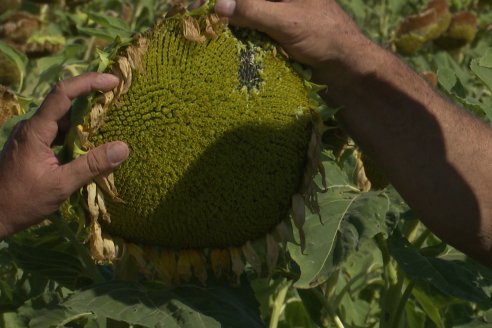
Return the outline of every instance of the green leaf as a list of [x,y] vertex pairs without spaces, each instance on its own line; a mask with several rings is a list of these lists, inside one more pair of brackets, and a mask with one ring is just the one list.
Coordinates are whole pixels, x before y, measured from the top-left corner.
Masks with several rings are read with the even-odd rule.
[[94,319],[94,315],[91,313],[76,313],[60,306],[54,306],[32,312],[31,317],[29,321],[29,328],[65,327],[70,323],[81,320],[89,320]]
[[22,83],[23,79],[26,74],[26,68],[28,61],[27,57],[23,54],[19,52],[7,44],[3,42],[0,41],[0,52],[13,62],[16,66],[21,76],[21,80],[20,84],[22,85]]
[[56,228],[52,225],[34,230],[29,230],[16,234],[8,240],[9,246],[9,252],[17,265],[27,272],[34,273],[39,275],[47,279],[56,281],[61,285],[70,289],[74,289],[78,287],[86,285],[92,282],[90,276],[85,269],[72,244],[68,243]]
[[98,28],[82,27],[78,27],[79,32],[83,34],[90,36],[98,37],[106,40],[111,41],[118,37],[119,37],[124,40],[129,40],[131,36],[130,32],[123,31],[119,29],[113,28]]
[[93,313],[98,317],[104,317],[133,324],[148,327],[241,327],[249,328],[265,327],[259,316],[258,305],[249,287],[245,286],[234,288],[213,283],[208,287],[192,285],[187,285],[174,289],[168,289],[156,284],[146,287],[137,283],[125,282],[108,282],[93,286],[72,295],[60,305],[76,313]]
[[491,91],[492,89],[492,63],[491,65],[492,59],[492,50],[489,51],[483,58],[477,59],[472,60],[470,67],[473,72],[484,82]]
[[458,80],[456,75],[452,69],[448,68],[442,68],[437,71],[438,79],[438,80],[441,85],[446,91],[450,92],[454,86],[455,86]]
[[0,150],[3,149],[4,145],[8,139],[12,131],[16,124],[23,120],[28,119],[33,115],[35,111],[32,110],[23,115],[15,116],[9,119],[4,125],[0,127]]
[[369,7],[365,4],[363,0],[345,0],[341,3],[347,10],[348,11],[354,15],[357,20],[363,20],[366,18]]
[[87,14],[89,18],[103,27],[108,28],[118,29],[124,31],[128,33],[131,33],[130,28],[126,21],[123,20],[119,18],[97,13],[95,12],[88,12]]
[[431,319],[438,328],[444,328],[443,320],[440,313],[439,309],[433,301],[432,297],[428,294],[423,291],[417,286],[412,290],[412,294],[420,305],[429,318]]
[[491,68],[492,70],[492,48],[487,50],[484,56],[479,59],[479,65],[486,68]]
[[293,260],[298,264],[301,270],[300,278],[295,284],[295,288],[311,288],[324,282],[337,267],[340,262],[344,260],[349,253],[357,248],[361,239],[371,238],[378,233],[386,233],[388,229],[386,222],[387,216],[390,209],[390,199],[380,192],[361,193],[353,186],[347,183],[347,177],[333,161],[327,160],[324,164],[329,184],[328,191],[317,194],[321,218],[316,214],[307,215],[304,230],[306,237],[306,248],[303,254],[297,245],[290,243],[288,247]]
[[25,328],[24,324],[17,314],[18,313],[12,312],[5,312],[0,314],[0,326],[2,327],[17,328]]
[[408,327],[417,328],[425,328],[426,315],[427,314],[423,311],[416,305],[414,300],[410,299],[411,300],[408,300],[405,306],[405,310],[406,322]]
[[[312,320],[319,326],[323,325],[322,321],[324,308],[324,304],[323,303],[316,294],[315,289],[298,289],[297,292],[303,303],[306,310],[309,314]],[[322,292],[317,292],[320,293]]]
[[401,267],[410,278],[419,281],[423,281],[432,285],[444,294],[461,299],[469,301],[483,304],[487,306],[492,306],[492,276],[484,271],[480,271],[474,266],[464,261],[454,260],[448,260],[441,258],[428,257],[424,256],[405,239],[398,233],[394,233],[390,239],[390,247],[391,253]]

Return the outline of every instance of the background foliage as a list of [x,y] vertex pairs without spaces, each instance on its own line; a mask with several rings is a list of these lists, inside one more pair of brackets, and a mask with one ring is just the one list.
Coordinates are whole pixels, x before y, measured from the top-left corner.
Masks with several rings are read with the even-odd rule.
[[[258,277],[250,270],[244,275],[240,287],[233,288],[219,281],[209,281],[207,286],[187,284],[174,289],[167,288],[158,281],[123,282],[115,270],[94,264],[83,244],[84,234],[75,222],[67,222],[54,215],[51,222],[18,234],[0,244],[0,325],[6,327],[261,327],[486,327],[492,326],[492,273],[441,241],[425,228],[392,187],[370,175],[369,163],[331,117],[327,114],[323,162],[329,184],[323,191],[318,177],[321,218],[313,213],[307,217],[305,228],[307,240],[305,252],[300,251],[297,232],[287,246],[279,267],[270,279]],[[102,50],[114,39],[124,42],[136,31],[143,31],[168,8],[168,2],[163,0],[109,1],[97,0],[35,1],[3,0],[0,6],[0,82],[16,92],[25,114],[11,119],[0,129],[0,144],[4,143],[15,123],[32,114],[55,82],[87,71],[94,61],[108,63],[108,54]],[[492,5],[489,1],[449,0],[451,12],[467,11],[477,14],[479,29],[472,43],[458,49],[444,50],[430,42],[412,56],[403,57],[417,72],[424,73],[442,93],[488,122],[492,122]],[[393,52],[397,28],[403,17],[420,12],[425,4],[424,0],[340,0],[366,34],[387,49]]]

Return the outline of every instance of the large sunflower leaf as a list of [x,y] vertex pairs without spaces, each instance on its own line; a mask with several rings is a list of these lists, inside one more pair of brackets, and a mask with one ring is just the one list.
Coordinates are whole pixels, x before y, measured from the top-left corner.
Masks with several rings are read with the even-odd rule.
[[207,287],[192,285],[187,285],[173,289],[165,288],[159,285],[144,286],[137,283],[127,282],[106,282],[75,293],[60,305],[75,313],[93,313],[99,318],[108,318],[146,327],[245,327],[252,328],[265,326],[259,315],[258,304],[250,288],[244,284],[240,287],[234,288],[213,283]]
[[445,254],[438,257],[432,257],[424,256],[405,239],[398,233],[394,233],[390,239],[390,247],[391,253],[401,267],[410,278],[419,281],[428,283],[436,288],[441,292],[446,295],[469,301],[483,304],[487,306],[492,306],[492,273],[479,265],[472,262],[461,253],[452,249],[447,251]]
[[362,193],[349,183],[347,177],[339,168],[334,161],[326,160],[324,163],[329,185],[327,192],[318,193],[321,219],[317,214],[307,215],[304,227],[306,238],[306,247],[303,253],[298,245],[292,243],[288,245],[291,256],[300,267],[301,273],[299,280],[295,284],[296,288],[311,288],[325,282],[332,272],[337,269],[339,263],[349,255],[352,251],[357,249],[361,239],[371,238],[380,233],[388,234],[387,218],[392,208],[390,198],[383,192],[370,192]]
[[90,284],[92,280],[72,244],[68,243],[57,229],[52,225],[36,229],[33,229],[16,234],[8,240],[8,251],[16,264],[26,272],[33,273],[50,280],[54,280],[62,286],[73,289]]

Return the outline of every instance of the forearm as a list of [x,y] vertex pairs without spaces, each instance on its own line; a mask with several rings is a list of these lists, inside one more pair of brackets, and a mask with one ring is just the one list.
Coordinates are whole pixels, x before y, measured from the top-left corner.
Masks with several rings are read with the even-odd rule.
[[5,239],[10,235],[9,231],[6,227],[4,218],[1,214],[0,217],[0,241],[4,240]]
[[[440,96],[433,88],[393,55],[367,41],[360,41],[365,45],[358,48],[357,57],[346,62],[346,67],[338,65],[335,69],[345,74],[331,74],[326,96],[345,107],[338,113],[338,118],[361,148],[368,153],[387,175],[393,184],[431,230],[443,239],[485,263],[492,264],[492,129]],[[338,78],[339,83],[334,82],[333,77]],[[324,79],[322,74],[318,79]]]

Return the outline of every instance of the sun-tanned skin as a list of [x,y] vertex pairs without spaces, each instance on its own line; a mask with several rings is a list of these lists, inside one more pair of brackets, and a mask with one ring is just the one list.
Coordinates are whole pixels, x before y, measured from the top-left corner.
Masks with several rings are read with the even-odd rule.
[[439,237],[486,265],[492,268],[492,129],[482,122],[442,97],[423,79],[392,54],[373,43],[361,33],[354,23],[334,0],[289,0],[273,2],[264,0],[217,0],[216,13],[230,18],[232,24],[257,29],[270,35],[294,58],[312,67],[315,81],[329,86],[323,97],[343,106],[336,117],[362,149],[369,154],[384,171],[393,184],[426,225]]
[[[294,58],[312,67],[314,81],[328,85],[325,97],[344,106],[337,118],[356,141],[383,169],[394,185],[432,231],[446,241],[492,268],[492,129],[443,98],[427,83],[392,54],[374,44],[364,36],[353,22],[333,0],[289,0],[273,2],[262,0],[217,0],[216,10],[220,15],[229,17],[232,24],[254,28],[269,34]],[[116,79],[106,74],[91,73],[60,83],[51,93],[33,118],[22,123],[16,128],[0,155],[0,239],[38,222],[54,211],[70,194],[95,177],[113,170],[128,157],[128,146],[119,142],[101,146],[68,164],[60,165],[50,147],[58,132],[64,129],[64,118],[70,106],[70,100],[93,90],[110,91],[117,83]]]
[[69,125],[68,111],[74,98],[80,96],[85,95],[92,91],[108,91],[112,89],[118,84],[118,80],[115,76],[107,74],[89,73],[59,83],[50,93],[34,116],[30,119],[22,122],[16,126],[0,155],[0,240],[27,227],[40,222],[58,209],[62,203],[75,191],[98,176],[108,173],[113,170],[129,156],[129,150],[127,145],[121,142],[114,142],[97,147],[88,153],[65,165],[61,165],[51,148],[57,134],[66,132]]

